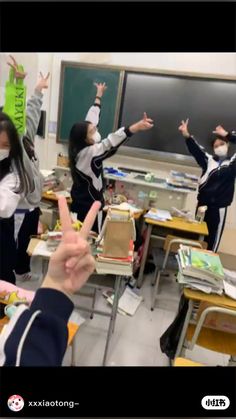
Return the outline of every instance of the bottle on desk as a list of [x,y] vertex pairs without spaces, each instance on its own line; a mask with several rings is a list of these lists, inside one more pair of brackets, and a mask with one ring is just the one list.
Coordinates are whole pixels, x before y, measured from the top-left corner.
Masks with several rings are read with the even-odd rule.
[[198,207],[197,213],[195,218],[197,222],[202,223],[204,220],[205,214],[208,207],[206,206],[202,206]]

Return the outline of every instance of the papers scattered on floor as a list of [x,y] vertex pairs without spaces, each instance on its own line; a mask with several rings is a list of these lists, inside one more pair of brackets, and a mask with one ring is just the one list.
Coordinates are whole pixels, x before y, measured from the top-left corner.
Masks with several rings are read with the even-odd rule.
[[79,326],[80,326],[86,321],[77,310],[73,310],[73,311],[69,319],[69,322],[71,322]]
[[172,220],[172,217],[169,211],[165,210],[155,209],[156,208],[151,208],[148,212],[144,217],[145,218],[153,219],[154,220],[159,221],[163,221]]
[[[138,308],[143,300],[143,296],[141,296],[136,293],[128,287],[127,287],[124,292],[122,296],[120,297],[118,307],[118,311],[120,314],[133,316],[136,312]],[[108,296],[107,300],[112,306],[113,304],[114,295],[113,294],[109,296]]]

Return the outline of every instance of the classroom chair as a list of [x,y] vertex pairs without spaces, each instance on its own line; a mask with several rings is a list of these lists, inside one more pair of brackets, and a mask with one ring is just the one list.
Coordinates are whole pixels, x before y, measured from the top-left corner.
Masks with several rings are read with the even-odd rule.
[[176,358],[175,358],[172,365],[175,367],[194,367],[203,366],[205,365],[185,358],[178,357]]
[[160,294],[158,294],[161,276],[168,276],[170,275],[166,273],[166,268],[169,257],[171,252],[173,253],[177,253],[178,249],[179,249],[180,245],[186,245],[194,247],[202,248],[206,248],[207,247],[207,243],[202,241],[192,240],[187,239],[178,237],[176,236],[168,235],[165,240],[163,248],[165,250],[165,254],[163,262],[161,267],[160,270],[158,266],[157,265],[154,276],[154,280],[151,284],[155,286],[154,287],[152,299],[151,310],[153,311],[155,307],[155,303],[158,298],[159,298]]
[[207,318],[211,313],[218,314],[219,317],[227,315],[233,320],[236,316],[236,310],[231,309],[223,307],[214,306],[210,306],[205,308],[201,313],[195,325],[189,321],[184,341],[181,348],[179,348],[178,353],[175,354],[177,358],[184,356],[186,349],[193,350],[196,344],[197,345],[207,349],[223,354],[230,355],[228,366],[236,366],[236,333],[228,332],[217,329],[204,326],[204,324]]

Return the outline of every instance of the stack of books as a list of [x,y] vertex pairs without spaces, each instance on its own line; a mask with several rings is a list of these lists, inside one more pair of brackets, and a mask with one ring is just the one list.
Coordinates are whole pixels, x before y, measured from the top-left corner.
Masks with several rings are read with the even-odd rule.
[[167,178],[167,184],[171,186],[173,186],[177,188],[192,190],[196,190],[198,186],[198,176],[182,172],[175,171],[171,170],[170,173],[169,178]]
[[130,247],[129,254],[127,258],[120,258],[110,257],[106,256],[103,252],[103,247],[102,243],[97,249],[96,259],[96,269],[97,273],[102,274],[111,274],[127,276],[132,276],[133,272],[134,250],[134,246],[133,241],[130,241]]
[[188,247],[188,246],[181,245],[177,254],[177,259],[179,267],[179,271],[177,279],[179,283],[187,287],[208,293],[215,293],[221,295],[224,290],[224,272],[219,255],[213,252],[201,249]]
[[57,185],[57,179],[54,172],[55,171],[41,170],[41,174],[42,174],[44,180],[43,183],[43,192],[46,192],[50,190],[54,190],[54,189]]

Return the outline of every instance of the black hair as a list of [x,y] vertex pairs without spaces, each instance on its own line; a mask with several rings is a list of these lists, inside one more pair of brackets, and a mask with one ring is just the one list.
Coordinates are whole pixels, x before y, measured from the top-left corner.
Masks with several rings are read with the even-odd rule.
[[212,148],[214,148],[214,143],[215,145],[216,140],[220,140],[225,142],[227,145],[229,142],[227,138],[227,137],[222,136],[217,134],[214,134],[213,136],[212,134],[211,143]]
[[18,134],[14,124],[9,116],[2,112],[0,112],[0,133],[6,132],[9,142],[10,148],[8,157],[0,161],[0,181],[12,170],[16,170],[19,177],[19,186],[16,190],[17,193],[21,193],[25,195],[29,192],[30,188],[30,181],[26,173],[23,161],[23,153],[22,148]]
[[90,146],[89,145],[86,141],[89,123],[91,122],[85,121],[84,122],[80,122],[73,125],[70,132],[69,139],[69,147],[68,151],[69,157],[69,163],[71,171],[72,178],[75,183],[76,180],[75,170],[76,162],[76,157],[79,152],[86,147]]

